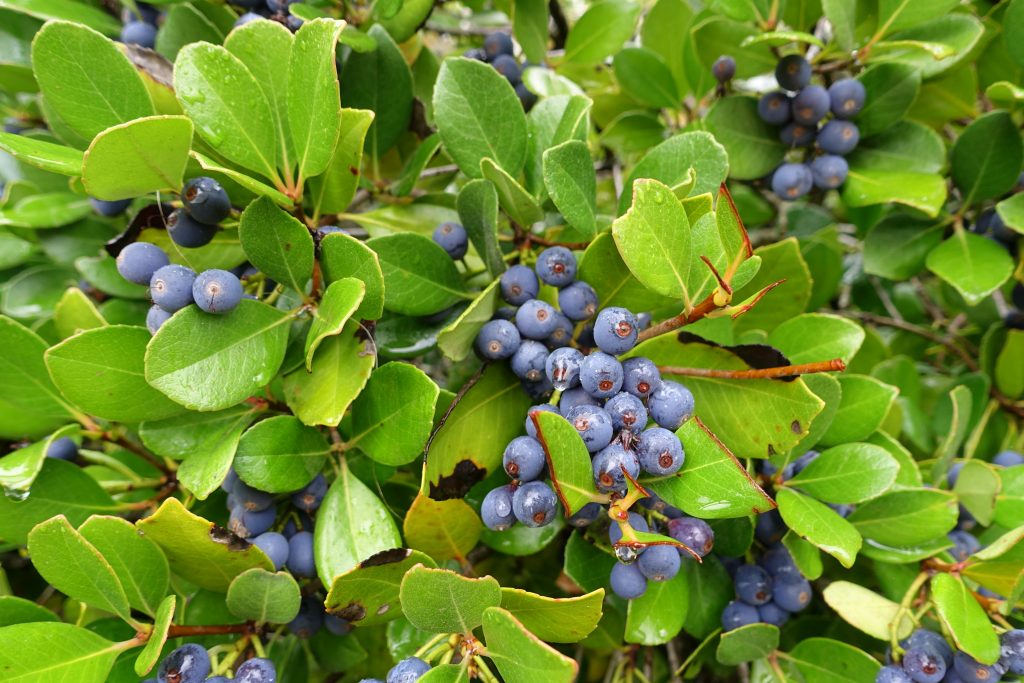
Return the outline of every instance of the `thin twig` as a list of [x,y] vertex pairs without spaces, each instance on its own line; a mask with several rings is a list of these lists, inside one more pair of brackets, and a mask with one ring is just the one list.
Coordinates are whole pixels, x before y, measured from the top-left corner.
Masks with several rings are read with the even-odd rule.
[[643,341],[667,333],[684,326],[698,321],[717,308],[712,294],[705,299],[689,312],[685,312],[647,328],[639,334],[638,341]]
[[797,376],[807,374],[843,371],[847,365],[839,358],[831,360],[795,365],[756,369],[740,370],[727,370],[703,368],[692,368],[669,366],[659,366],[659,370],[662,374],[729,379],[770,379]]
[[971,371],[976,371],[980,368],[971,354],[952,338],[930,329],[906,321],[862,311],[840,311],[840,315],[860,320],[864,322],[891,327],[919,335],[943,346],[959,356]]

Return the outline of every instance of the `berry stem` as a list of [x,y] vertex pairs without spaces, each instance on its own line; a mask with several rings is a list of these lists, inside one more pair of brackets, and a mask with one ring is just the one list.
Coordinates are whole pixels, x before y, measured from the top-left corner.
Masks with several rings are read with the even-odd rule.
[[215,635],[238,634],[248,635],[256,631],[251,623],[246,622],[241,624],[209,625],[170,625],[168,632],[168,638]]
[[832,360],[795,365],[756,369],[742,370],[726,370],[703,368],[690,368],[670,366],[659,366],[659,371],[664,374],[684,376],[731,379],[768,379],[789,377],[807,374],[842,371],[846,369],[846,364],[840,359],[830,359]]

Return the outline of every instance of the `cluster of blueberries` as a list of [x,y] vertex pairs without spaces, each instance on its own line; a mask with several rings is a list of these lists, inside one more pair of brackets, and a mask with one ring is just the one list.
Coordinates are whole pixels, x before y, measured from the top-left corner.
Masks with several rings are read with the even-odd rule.
[[144,683],[227,683],[230,679],[237,683],[275,683],[277,676],[275,665],[271,660],[263,658],[253,658],[246,661],[237,668],[233,680],[221,675],[211,676],[211,661],[207,652],[202,646],[190,643],[177,648],[164,658],[159,665],[157,678],[148,680]]
[[126,44],[133,44],[145,48],[154,49],[161,11],[151,5],[143,2],[135,2],[136,12],[127,7],[123,9],[121,14],[122,28],[120,34],[120,41]]
[[291,31],[297,31],[304,22],[301,18],[290,14],[289,7],[294,0],[234,0],[233,4],[237,4],[247,10],[237,20],[233,26],[237,27],[255,20],[266,19],[276,21],[283,24]]
[[904,652],[900,663],[890,663],[880,669],[875,679],[876,683],[997,683],[1005,675],[1019,676],[1024,675],[1024,630],[1016,629],[1006,631],[1000,637],[1001,656],[994,665],[986,665],[979,662],[965,652],[954,650],[939,633],[922,628],[914,631],[907,639],[900,642]]
[[513,87],[524,109],[528,111],[537,103],[537,96],[526,87],[522,80],[523,71],[531,65],[527,63],[521,66],[514,55],[514,45],[510,33],[498,31],[486,35],[482,48],[472,48],[466,51],[464,56],[489,63],[499,73],[506,78]]
[[[241,282],[235,273],[219,269],[210,269],[198,274],[186,266],[171,263],[167,253],[153,243],[135,242],[122,249],[116,258],[117,270],[124,279],[137,284],[148,285],[153,304],[147,315],[146,324],[153,335],[173,313],[193,303],[205,312],[220,314],[232,311],[244,296]],[[193,248],[204,246],[212,240],[218,229],[217,224],[229,215],[231,207],[227,192],[213,178],[197,177],[187,183],[181,195],[183,206],[171,212],[166,220],[169,237],[179,246]]]
[[725,607],[721,616],[723,630],[728,631],[755,623],[766,623],[780,627],[787,622],[792,613],[802,611],[810,604],[812,596],[811,585],[798,569],[787,549],[779,542],[768,548],[756,564],[741,563],[733,558],[723,558],[723,562],[733,579],[736,598]]
[[[845,181],[848,173],[848,164],[843,157],[854,149],[859,141],[859,128],[850,120],[860,112],[866,99],[865,89],[859,81],[849,78],[836,81],[827,88],[811,83],[811,66],[802,55],[793,54],[783,57],[777,64],[775,75],[781,89],[763,95],[758,102],[758,115],[767,123],[781,127],[780,138],[787,147],[802,147],[811,148],[803,163],[782,163],[771,175],[771,186],[774,193],[784,200],[794,200],[808,193],[813,185],[824,190],[839,188]],[[815,143],[820,154],[807,161]]]
[[411,656],[400,661],[386,673],[386,681],[374,678],[364,678],[358,683],[413,683],[418,680],[431,669],[430,664],[420,658],[415,656]]

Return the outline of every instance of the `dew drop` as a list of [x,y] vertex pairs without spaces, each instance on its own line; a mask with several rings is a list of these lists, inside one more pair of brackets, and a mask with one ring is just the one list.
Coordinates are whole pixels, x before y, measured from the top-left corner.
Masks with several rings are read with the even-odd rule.
[[9,499],[16,502],[21,502],[25,500],[29,497],[30,493],[29,489],[17,489],[4,487],[3,491],[5,496]]

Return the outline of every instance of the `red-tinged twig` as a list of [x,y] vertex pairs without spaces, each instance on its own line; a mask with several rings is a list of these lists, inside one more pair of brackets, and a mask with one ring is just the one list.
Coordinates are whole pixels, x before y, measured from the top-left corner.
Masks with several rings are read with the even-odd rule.
[[730,379],[770,379],[825,372],[836,372],[845,370],[846,364],[840,359],[769,368],[741,370],[727,370],[703,368],[690,368],[670,366],[658,366],[661,373],[670,375]]
[[771,291],[785,282],[785,279],[781,279],[762,289],[749,304],[739,306],[737,311],[731,317],[735,319],[752,309],[763,297]]
[[638,341],[642,341],[665,334],[702,319],[717,308],[713,294],[706,298],[690,311],[683,313],[654,325],[640,332]]
[[718,283],[720,289],[730,295],[734,292],[733,291],[729,283],[724,280],[715,267],[707,257],[702,255],[700,258],[708,267]]
[[170,625],[168,632],[168,638],[199,636],[216,635],[239,634],[250,635],[257,632],[257,629],[249,622],[240,624],[208,625]]

